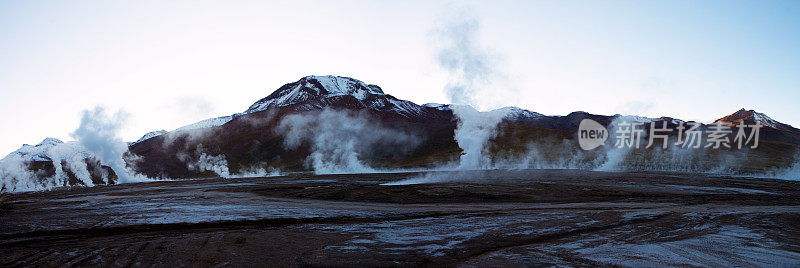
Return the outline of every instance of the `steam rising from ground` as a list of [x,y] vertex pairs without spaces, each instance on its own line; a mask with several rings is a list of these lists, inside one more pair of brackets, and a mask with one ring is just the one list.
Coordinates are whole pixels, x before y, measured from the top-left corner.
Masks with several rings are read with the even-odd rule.
[[793,166],[787,169],[776,172],[774,176],[775,178],[791,180],[800,180],[800,163],[795,163]]
[[[438,40],[442,44],[437,55],[438,64],[449,73],[449,81],[445,88],[445,93],[453,104],[453,112],[459,121],[455,134],[455,139],[463,152],[459,160],[458,170],[501,168],[557,168],[586,169],[610,171],[615,170],[675,170],[692,171],[703,170],[707,172],[728,170],[732,164],[712,168],[698,164],[705,158],[712,157],[724,163],[737,160],[729,156],[712,154],[705,150],[698,150],[683,148],[672,145],[667,149],[655,148],[644,153],[636,152],[630,147],[619,148],[611,144],[593,152],[586,152],[576,148],[574,141],[533,142],[527,145],[527,154],[493,158],[487,154],[488,141],[497,135],[497,126],[507,114],[496,111],[481,113],[471,107],[479,107],[477,96],[487,92],[496,95],[508,90],[490,90],[497,78],[504,76],[495,67],[496,58],[478,42],[479,21],[468,13],[455,11],[457,18],[452,18],[434,31]],[[609,127],[613,131],[619,122],[632,120],[627,117],[619,117],[613,121]],[[646,133],[642,133],[642,137],[646,138]]]
[[[649,139],[647,131],[642,132],[638,148],[626,146],[617,147],[611,139],[603,146],[591,151],[584,151],[577,145],[577,141],[566,139],[558,141],[551,138],[529,143],[524,153],[508,155],[490,155],[486,152],[487,144],[483,142],[485,137],[492,138],[494,134],[482,136],[492,132],[471,133],[469,138],[458,139],[459,145],[466,152],[462,156],[460,169],[467,163],[475,169],[574,169],[608,171],[659,171],[727,174],[742,174],[740,169],[747,160],[747,151],[735,152],[720,149],[702,148],[686,148],[676,145],[674,136],[670,138],[667,148],[663,149],[660,144],[645,149]],[[385,184],[392,185],[463,181],[478,181],[472,174],[454,172],[435,172],[401,181]],[[800,164],[795,163],[793,167],[754,176],[800,180]],[[613,120],[608,126],[610,137],[614,137],[618,125],[623,122],[633,122],[634,118],[622,116]],[[475,152],[465,148],[483,148]],[[460,130],[470,129],[459,125]],[[471,158],[480,154],[481,158]],[[800,159],[799,155],[794,159]]]
[[596,164],[593,154],[584,152],[572,142],[568,140],[564,140],[546,139],[548,140],[533,142],[527,144],[524,154],[499,156],[493,162],[492,168],[503,169],[593,169]]
[[[0,187],[3,191],[16,192],[42,190],[71,185],[69,178],[69,173],[73,174],[79,182],[87,186],[94,186],[86,159],[92,157],[88,150],[75,142],[64,143],[59,140],[48,138],[36,146],[26,145],[0,160]],[[53,168],[52,175],[44,169],[31,169],[32,161],[39,161],[48,163],[52,162]],[[107,183],[110,179],[108,172],[101,172],[103,181]]]
[[181,152],[177,154],[179,160],[187,164],[187,168],[192,171],[202,172],[207,171],[211,171],[222,177],[230,177],[230,174],[227,160],[224,155],[207,155],[201,143],[194,152],[190,153]]
[[776,170],[765,172],[761,174],[755,174],[751,176],[758,177],[775,178],[779,179],[792,180],[800,181],[800,152],[794,156],[793,164],[790,167],[778,169]]
[[[147,181],[146,177],[132,172],[126,165],[123,156],[127,150],[127,146],[117,135],[125,120],[124,114],[119,112],[112,116],[108,115],[103,107],[97,107],[91,110],[87,110],[82,113],[80,125],[71,135],[77,141],[64,143],[56,139],[48,138],[36,146],[26,145],[0,160],[0,176],[2,190],[12,192],[42,190],[58,187],[79,185],[88,186],[94,186],[96,182],[109,183],[114,183],[110,174],[102,165],[110,167],[118,178],[120,183]],[[48,171],[48,165],[52,165],[52,171]]]
[[489,140],[497,135],[497,124],[508,114],[502,110],[496,110],[488,112],[480,112],[469,106],[457,106],[453,105],[452,109],[459,119],[454,138],[463,152],[457,169],[462,170],[486,169],[490,167],[491,163],[491,159],[486,151]]
[[283,117],[277,128],[277,132],[285,136],[284,146],[291,151],[299,148],[304,144],[310,144],[311,153],[306,160],[306,165],[311,168],[318,174],[341,173],[364,173],[377,171],[365,162],[366,156],[379,152],[390,152],[396,155],[401,155],[410,151],[420,143],[419,139],[415,136],[392,129],[388,129],[374,122],[361,113],[357,114],[327,109],[317,113],[294,114]]
[[123,156],[128,149],[127,144],[118,137],[118,133],[126,120],[127,116],[123,112],[119,111],[110,117],[101,106],[93,109],[83,111],[80,125],[71,135],[77,142],[100,159],[102,163],[112,168],[118,176],[121,183],[137,182],[146,181],[146,177],[136,174],[127,168]]
[[236,174],[232,174],[227,178],[242,178],[263,177],[272,177],[281,176],[282,174],[280,170],[272,167],[251,167],[242,169]]
[[502,109],[484,113],[477,111],[474,107],[479,107],[476,97],[483,91],[487,91],[493,82],[501,73],[494,68],[494,59],[491,53],[482,47],[478,39],[479,21],[464,10],[457,12],[458,18],[451,18],[433,32],[441,43],[437,56],[439,65],[449,73],[449,81],[445,88],[445,92],[453,105],[451,106],[454,114],[459,120],[455,135],[455,139],[463,152],[458,166],[459,170],[488,168],[490,161],[485,153],[487,142],[496,135],[497,125],[506,114]]
[[[670,137],[666,149],[662,148],[660,143],[654,144],[651,148],[646,148],[649,140],[648,131],[642,131],[638,149],[634,143],[630,146],[619,147],[614,144],[617,128],[621,122],[631,123],[637,121],[633,117],[621,116],[614,119],[608,126],[610,138],[605,145],[591,151],[585,151],[579,148],[576,140],[564,140],[560,142],[551,140],[534,142],[528,145],[527,154],[521,157],[503,159],[496,162],[495,167],[500,168],[514,167],[523,168],[546,169],[580,169],[604,171],[667,171],[713,173],[730,173],[743,164],[742,156],[747,154],[735,155],[730,151],[701,148],[688,148],[676,145],[676,137]],[[661,138],[655,140],[661,143]],[[714,163],[722,163],[720,166]]]
[[177,158],[181,161],[185,163],[187,167],[190,171],[203,172],[209,171],[214,173],[218,176],[225,178],[267,177],[280,176],[281,174],[280,170],[266,165],[265,164],[243,168],[242,168],[236,173],[231,172],[229,164],[225,155],[215,155],[208,153],[201,143],[195,150],[188,152],[181,152],[177,154]]

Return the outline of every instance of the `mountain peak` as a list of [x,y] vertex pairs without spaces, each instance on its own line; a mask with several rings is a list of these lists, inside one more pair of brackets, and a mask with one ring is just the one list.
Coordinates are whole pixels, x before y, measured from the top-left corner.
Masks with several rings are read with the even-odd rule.
[[307,83],[320,85],[323,89],[327,90],[329,94],[352,94],[361,93],[357,91],[363,90],[373,94],[385,94],[381,88],[376,85],[368,84],[356,79],[348,77],[328,75],[324,76],[319,76],[311,75],[302,78],[299,80]]
[[284,85],[266,97],[256,102],[247,109],[244,114],[253,113],[279,107],[291,107],[295,110],[314,110],[333,105],[343,105],[349,107],[360,107],[380,111],[393,111],[407,117],[417,116],[421,113],[422,107],[409,101],[401,100],[385,93],[379,86],[365,83],[359,80],[348,77],[336,76],[312,76],[304,77],[295,82]]
[[767,127],[776,128],[774,129],[780,128],[783,124],[771,118],[765,114],[757,112],[754,110],[748,110],[743,108],[731,114],[721,118],[714,122],[729,123],[734,125],[743,122],[746,124],[754,124],[757,122]]
[[65,143],[59,139],[47,137],[49,138],[45,138],[43,141],[36,145],[37,147],[42,146],[50,146],[58,144]]
[[349,95],[354,97],[358,100],[363,102],[378,97],[380,98],[386,95],[381,88],[375,85],[367,84],[359,80],[347,77],[327,75],[328,76],[318,76],[313,75],[303,77],[295,82],[286,84],[278,89],[268,96],[254,103],[245,113],[251,113],[264,110],[273,107],[278,107],[289,106],[303,103],[310,100],[345,96]]

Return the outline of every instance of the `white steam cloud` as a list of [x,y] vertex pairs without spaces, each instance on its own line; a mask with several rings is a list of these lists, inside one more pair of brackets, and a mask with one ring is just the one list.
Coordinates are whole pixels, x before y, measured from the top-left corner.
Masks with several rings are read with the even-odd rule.
[[182,152],[177,154],[177,158],[181,161],[187,164],[187,168],[192,171],[202,172],[209,171],[213,172],[222,177],[226,178],[231,176],[229,169],[227,160],[224,155],[211,155],[206,153],[201,143],[194,152],[188,153]]
[[486,169],[490,167],[491,163],[491,159],[487,151],[488,141],[497,135],[497,124],[508,114],[503,110],[495,110],[488,112],[480,112],[469,106],[457,106],[453,105],[452,109],[459,119],[454,138],[463,152],[460,158],[458,169],[465,170]]
[[472,107],[480,107],[476,96],[481,96],[484,91],[488,91],[492,84],[501,73],[495,67],[495,58],[488,50],[483,48],[478,39],[479,21],[468,12],[462,10],[456,13],[458,17],[451,18],[433,32],[441,44],[437,56],[439,65],[449,73],[449,81],[445,88],[445,92],[451,102],[454,114],[459,120],[455,135],[455,139],[463,152],[458,166],[459,170],[474,169],[485,169],[489,167],[490,161],[485,151],[488,140],[496,136],[497,124],[508,114],[502,110],[498,110],[482,113]]
[[776,178],[778,179],[793,180],[800,181],[800,152],[794,156],[795,161],[794,159],[793,164],[788,167],[779,169],[765,172],[761,174],[754,174],[751,176],[756,177]]
[[791,180],[800,180],[800,161],[799,163],[795,163],[792,167],[776,172],[774,176],[775,178]]
[[532,142],[527,145],[524,153],[520,155],[499,156],[497,160],[493,162],[493,167],[500,169],[593,169],[595,165],[591,155],[586,153],[569,140],[564,140],[546,139],[548,140]]
[[[71,135],[76,141],[66,143],[54,138],[49,138],[34,146],[26,145],[0,160],[0,190],[14,192],[43,190],[66,186],[93,186],[97,183],[107,184],[146,181],[146,177],[132,172],[126,165],[123,156],[127,151],[127,146],[117,135],[126,118],[121,111],[110,117],[101,106],[83,112],[80,125]],[[106,166],[112,169],[119,180],[114,181],[109,171],[101,166]]]
[[281,170],[262,164],[241,169],[236,173],[231,172],[227,159],[225,155],[213,155],[208,153],[201,143],[196,149],[188,153],[186,152],[181,152],[177,154],[177,158],[186,164],[187,168],[191,171],[202,172],[210,171],[223,178],[241,178],[264,177],[268,177],[281,176]]
[[229,178],[244,178],[265,177],[272,177],[281,176],[282,174],[280,169],[272,167],[264,167],[254,166],[243,169],[240,169],[239,173],[230,175]]
[[478,41],[478,32],[480,25],[477,19],[462,11],[459,18],[452,18],[438,28],[433,31],[437,38],[442,43],[437,55],[439,65],[448,72],[450,77],[445,92],[453,104],[468,105],[476,105],[475,97],[480,88],[490,84],[498,73],[494,67],[494,62],[490,53],[481,47]]
[[[736,155],[732,152],[720,149],[704,148],[693,148],[676,145],[676,137],[670,137],[666,150],[660,146],[645,147],[649,141],[648,131],[642,131],[638,149],[636,145],[619,148],[612,143],[602,147],[598,150],[599,156],[594,162],[594,170],[607,171],[659,171],[731,174],[737,171],[746,160],[746,153]],[[618,125],[623,122],[636,122],[636,118],[627,116],[621,116],[614,119],[608,127],[611,140],[615,139]]]
[[[108,172],[97,167],[91,168],[87,165],[87,161],[96,161],[90,153],[83,147],[75,142],[64,143],[57,139],[49,138],[35,146],[26,145],[0,160],[0,187],[1,191],[18,192],[31,191],[51,189],[57,187],[76,185],[94,186],[96,182],[92,179],[91,172],[99,174],[104,183],[113,183]],[[37,163],[52,163],[52,170],[48,171],[48,167],[32,168]],[[77,181],[70,181],[70,174],[74,176]]]
[[[645,148],[649,139],[646,131],[642,133],[638,148],[626,146],[618,147],[610,140],[606,145],[591,151],[583,151],[574,140],[565,139],[560,141],[549,138],[529,143],[524,153],[514,153],[489,156],[486,150],[487,144],[483,141],[487,132],[477,131],[478,134],[466,132],[470,127],[458,126],[466,137],[458,139],[460,147],[465,151],[458,169],[574,169],[608,171],[660,171],[723,174],[742,174],[739,170],[747,160],[746,153],[702,148],[686,148],[675,145],[675,137],[671,137],[667,149],[657,146]],[[393,185],[463,181],[467,179],[478,180],[479,176],[471,176],[465,173],[453,172],[438,172],[424,175],[386,184]],[[800,164],[796,163],[791,167],[751,176],[799,180],[800,176]],[[622,122],[634,122],[636,118],[622,116],[614,119],[609,126],[609,137],[614,137],[616,128]],[[794,158],[800,159],[800,155]]]
[[119,178],[121,183],[137,182],[146,181],[146,177],[140,175],[136,175],[130,170],[126,166],[123,156],[128,149],[127,144],[118,137],[118,133],[123,125],[127,117],[123,112],[119,111],[110,117],[101,106],[93,109],[83,111],[80,125],[71,135],[76,141],[90,152],[99,158],[102,163],[112,168]]
[[297,114],[288,115],[282,118],[277,128],[277,132],[284,135],[284,147],[293,151],[306,143],[310,144],[311,153],[306,160],[306,165],[314,170],[318,174],[345,173],[358,173],[375,172],[376,170],[364,162],[364,156],[377,151],[389,151],[400,154],[408,152],[416,147],[419,143],[419,139],[415,136],[392,129],[386,128],[373,122],[363,114],[353,114],[348,112],[326,109],[319,113]]

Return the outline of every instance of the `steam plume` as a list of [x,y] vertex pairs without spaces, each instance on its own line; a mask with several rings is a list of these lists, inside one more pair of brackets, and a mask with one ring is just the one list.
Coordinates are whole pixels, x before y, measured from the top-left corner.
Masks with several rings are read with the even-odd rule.
[[144,181],[148,179],[140,175],[136,175],[127,168],[122,156],[127,150],[127,145],[118,137],[118,133],[127,118],[126,114],[120,111],[111,116],[108,115],[103,107],[98,106],[91,110],[87,110],[83,111],[80,125],[71,135],[77,142],[99,158],[102,163],[112,168],[119,178],[121,183]]
[[453,104],[472,105],[476,103],[475,96],[480,86],[489,84],[497,74],[490,53],[482,49],[477,39],[477,34],[480,26],[478,20],[465,12],[460,12],[461,17],[451,19],[433,31],[442,43],[437,55],[439,65],[448,72],[450,77],[445,92]]
[[451,18],[440,27],[434,30],[434,34],[442,44],[437,55],[439,65],[449,73],[449,81],[445,88],[445,92],[453,105],[453,111],[459,122],[454,135],[459,147],[464,151],[457,169],[483,169],[488,168],[490,160],[485,153],[485,148],[489,139],[495,137],[497,124],[507,115],[500,110],[484,113],[479,112],[474,107],[480,107],[475,97],[488,88],[500,73],[494,68],[494,58],[478,41],[479,21],[464,10],[460,11],[457,18]]
[[282,175],[280,169],[275,168],[271,167],[264,167],[254,166],[244,169],[240,169],[239,173],[230,175],[229,178],[242,178],[263,177],[273,177]]
[[[0,160],[0,191],[18,192],[44,190],[57,187],[77,185],[94,186],[95,182],[91,175],[87,161],[97,165],[98,161],[82,146],[74,142],[65,143],[53,138],[48,138],[36,146],[26,145]],[[100,175],[103,183],[112,183],[109,173],[101,169],[91,168],[96,175]],[[32,168],[35,160],[41,163],[52,163],[52,170]],[[78,181],[71,181],[71,176]]]
[[794,160],[790,167],[780,169],[766,172],[763,174],[757,174],[753,176],[757,177],[762,177],[782,179],[791,180],[796,180],[800,181],[800,153],[798,153],[794,156]]
[[144,176],[133,173],[127,166],[123,156],[127,150],[127,145],[118,138],[117,134],[124,122],[125,116],[120,111],[113,116],[108,116],[102,107],[97,107],[83,112],[80,125],[71,135],[76,141],[66,143],[54,138],[49,138],[34,146],[26,145],[0,160],[0,182],[2,190],[15,192],[26,191],[42,190],[65,186],[93,186],[97,183],[109,184],[116,183],[109,172],[102,166],[108,166],[113,170],[121,183],[141,181],[148,180]]
[[206,152],[201,143],[194,151],[190,153],[182,152],[177,154],[177,158],[181,161],[187,164],[187,168],[192,171],[202,172],[207,171],[211,171],[222,177],[230,177],[230,174],[227,160],[224,155],[211,155]]
[[494,138],[497,133],[496,128],[498,123],[508,114],[502,110],[496,110],[482,113],[469,106],[453,106],[453,111],[459,117],[459,122],[455,132],[455,139],[464,153],[461,155],[458,170],[479,169],[488,169],[491,163],[491,159],[486,151],[486,149],[489,139]]
[[389,151],[398,154],[406,153],[419,144],[419,139],[413,135],[386,128],[371,121],[362,114],[353,114],[348,112],[326,109],[318,113],[296,114],[288,115],[281,119],[277,128],[277,132],[285,136],[284,145],[287,149],[293,150],[298,148],[304,143],[309,143],[311,147],[311,153],[305,163],[318,174],[339,173],[361,173],[377,171],[365,163],[362,156],[378,151]]

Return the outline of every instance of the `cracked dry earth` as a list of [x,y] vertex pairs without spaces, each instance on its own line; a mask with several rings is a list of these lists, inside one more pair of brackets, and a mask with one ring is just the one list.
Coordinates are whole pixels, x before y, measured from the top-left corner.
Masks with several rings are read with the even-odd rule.
[[104,267],[253,266],[281,267],[304,266],[706,266],[800,266],[800,183],[789,181],[674,173],[593,172],[572,170],[525,170],[515,171],[436,172],[437,183],[389,186],[380,184],[423,176],[418,173],[399,173],[279,177],[267,178],[189,180],[54,190],[48,192],[13,194],[0,215],[0,266],[100,266]]

